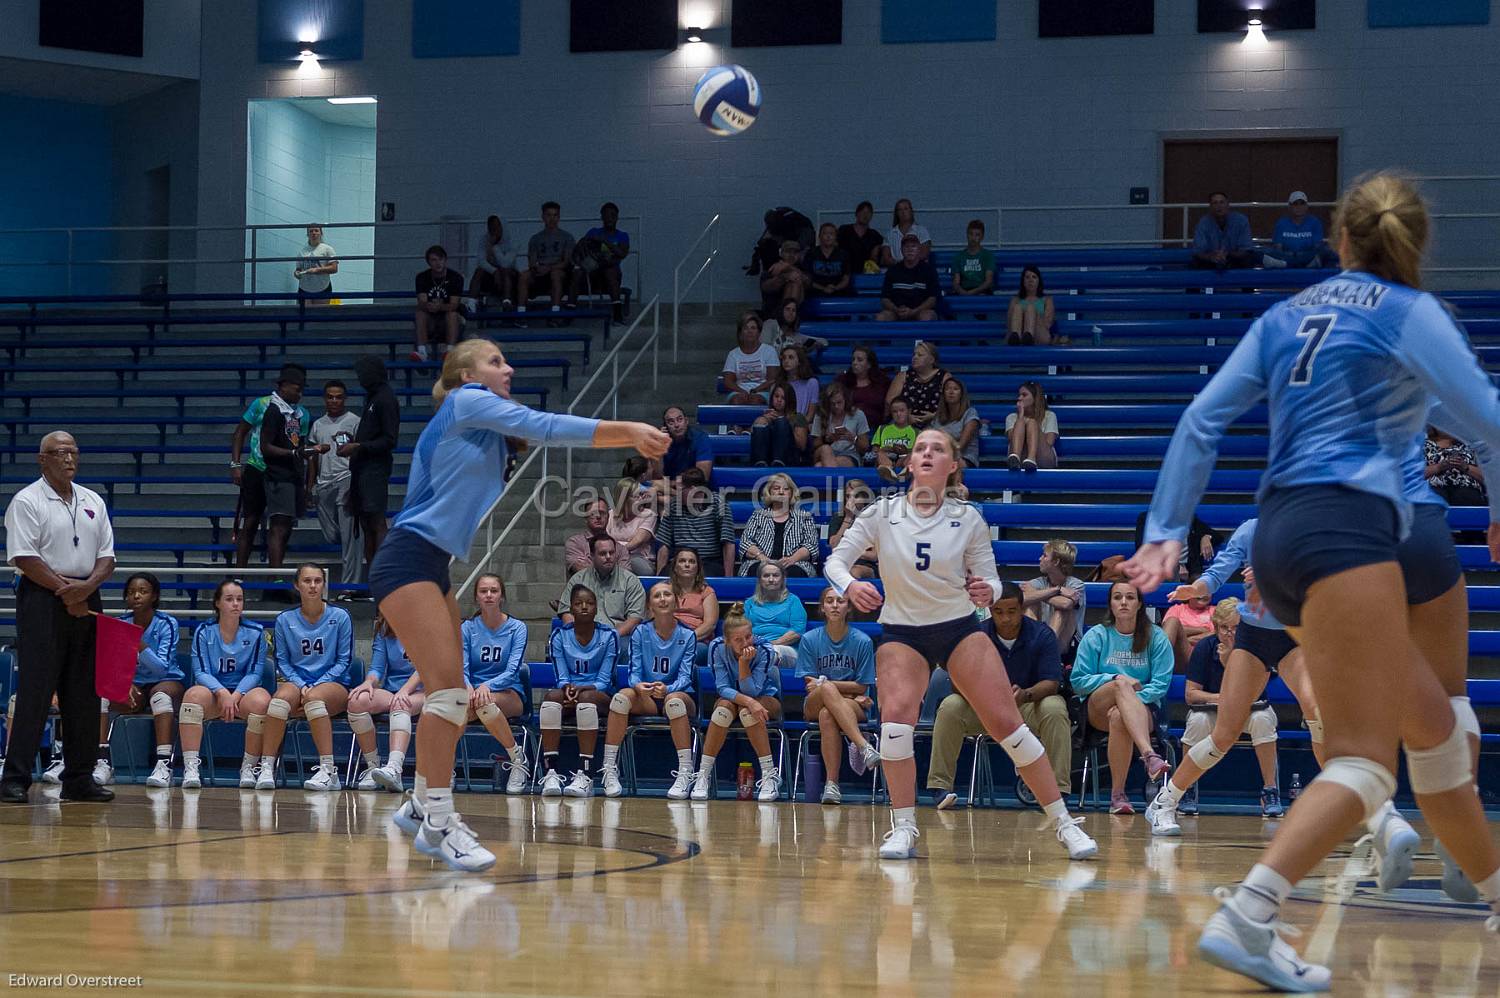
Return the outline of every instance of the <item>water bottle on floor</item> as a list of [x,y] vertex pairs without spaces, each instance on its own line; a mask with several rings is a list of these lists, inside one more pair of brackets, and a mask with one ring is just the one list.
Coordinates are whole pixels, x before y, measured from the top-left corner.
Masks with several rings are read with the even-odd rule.
[[808,751],[805,756],[803,777],[804,787],[804,801],[811,803],[819,803],[824,786],[825,777],[822,759],[820,753]]
[[1288,801],[1293,802],[1297,799],[1302,790],[1302,786],[1299,773],[1294,773],[1291,780],[1288,790]]
[[749,762],[741,762],[737,769],[737,798],[742,801],[750,800],[754,795],[755,787],[754,766]]

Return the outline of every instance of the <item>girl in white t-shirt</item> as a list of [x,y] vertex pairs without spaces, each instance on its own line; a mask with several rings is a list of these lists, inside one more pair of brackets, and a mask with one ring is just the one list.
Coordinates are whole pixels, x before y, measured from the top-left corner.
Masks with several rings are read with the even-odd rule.
[[1008,465],[1011,470],[1035,471],[1039,468],[1057,468],[1058,460],[1055,447],[1059,434],[1056,416],[1047,406],[1045,394],[1037,381],[1026,381],[1018,389],[1016,411],[1006,416],[1005,430],[1009,446]]
[[770,384],[780,377],[779,359],[774,349],[761,343],[761,319],[753,310],[741,314],[737,329],[738,346],[727,354],[723,368],[722,377],[728,405],[766,405]]

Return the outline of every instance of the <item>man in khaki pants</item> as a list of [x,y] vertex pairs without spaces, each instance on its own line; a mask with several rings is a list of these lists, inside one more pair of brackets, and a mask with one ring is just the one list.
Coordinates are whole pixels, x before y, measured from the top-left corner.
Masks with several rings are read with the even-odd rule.
[[[1004,662],[1022,719],[1042,742],[1064,797],[1071,792],[1072,733],[1065,701],[1060,694],[1062,667],[1056,637],[1051,627],[1025,615],[1023,593],[1017,584],[1005,581],[993,605],[991,618],[984,626]],[[946,697],[937,710],[927,784],[940,810],[952,807],[959,801],[954,789],[954,771],[964,738],[985,733],[983,726],[967,701],[957,692]]]

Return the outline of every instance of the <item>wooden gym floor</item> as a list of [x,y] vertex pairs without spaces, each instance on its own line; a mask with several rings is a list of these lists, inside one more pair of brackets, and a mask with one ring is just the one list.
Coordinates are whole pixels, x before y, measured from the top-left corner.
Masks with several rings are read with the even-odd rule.
[[[1229,995],[1257,990],[1193,958],[1197,929],[1213,908],[1211,890],[1244,874],[1271,826],[1251,817],[1185,818],[1182,840],[1152,841],[1142,818],[1089,814],[1085,827],[1101,842],[1099,862],[1069,865],[1036,811],[919,811],[921,860],[881,864],[873,849],[888,820],[885,808],[743,803],[671,804],[660,799],[565,801],[461,794],[459,807],[500,860],[488,874],[468,877],[436,868],[387,823],[400,798],[382,794],[206,790],[192,795],[125,785],[114,805],[61,805],[34,789],[32,805],[0,807],[0,983],[18,974],[140,976],[136,994],[525,995],[983,995]],[[1304,884],[1286,916],[1303,930],[1300,949],[1335,966],[1335,994],[1493,996],[1500,992],[1500,941],[1483,933],[1480,911],[1448,902],[1437,888],[1437,862],[1425,852],[1407,890],[1381,897],[1368,877],[1365,850],[1344,850]]]

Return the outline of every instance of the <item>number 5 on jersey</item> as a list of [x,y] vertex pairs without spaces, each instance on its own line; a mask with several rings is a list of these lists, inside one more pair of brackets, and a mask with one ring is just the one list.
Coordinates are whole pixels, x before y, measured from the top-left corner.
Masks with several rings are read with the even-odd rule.
[[1299,353],[1290,376],[1289,383],[1294,386],[1304,386],[1311,383],[1312,366],[1317,354],[1335,323],[1336,315],[1331,314],[1309,316],[1304,319],[1294,334],[1299,338],[1305,338],[1306,342]]
[[917,542],[915,546],[915,568],[919,571],[926,571],[930,568],[931,562],[930,552],[931,542]]

